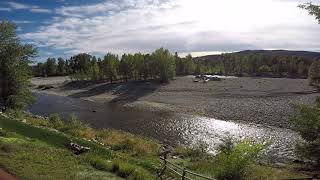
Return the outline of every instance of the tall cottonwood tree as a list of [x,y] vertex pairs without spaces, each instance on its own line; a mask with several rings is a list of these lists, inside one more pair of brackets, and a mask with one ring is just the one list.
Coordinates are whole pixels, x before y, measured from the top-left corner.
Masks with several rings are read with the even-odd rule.
[[152,55],[153,58],[158,65],[159,71],[159,75],[160,81],[166,83],[173,79],[175,76],[175,59],[173,55],[169,52],[169,50],[162,48],[156,50],[155,51]]
[[6,107],[16,109],[20,109],[33,101],[33,97],[29,89],[31,75],[31,71],[29,63],[31,63],[30,58],[35,57],[37,51],[32,45],[26,44],[22,44],[17,37],[16,32],[16,26],[12,23],[5,21],[1,21],[0,24],[0,85],[1,95],[0,97]]
[[[315,62],[312,63],[309,69],[309,76],[310,84],[315,85],[319,85],[320,83],[320,63],[315,61]],[[306,9],[309,13],[310,15],[315,16],[316,20],[318,20],[319,25],[320,23],[320,7],[319,5],[315,5],[311,3],[306,3],[298,6],[301,8]]]

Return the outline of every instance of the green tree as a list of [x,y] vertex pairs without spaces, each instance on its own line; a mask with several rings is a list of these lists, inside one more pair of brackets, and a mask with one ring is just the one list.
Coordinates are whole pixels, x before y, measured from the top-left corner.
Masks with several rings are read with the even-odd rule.
[[55,76],[57,72],[57,68],[56,59],[54,58],[48,58],[45,64],[46,71],[46,75],[49,76]]
[[152,56],[156,62],[158,67],[159,67],[159,73],[160,81],[164,83],[170,82],[169,81],[169,80],[174,78],[175,74],[175,61],[174,57],[169,51],[169,50],[162,48],[156,50],[155,51],[152,55]]
[[301,8],[306,9],[309,13],[310,15],[315,16],[316,20],[318,20],[319,25],[320,23],[320,7],[319,5],[315,5],[311,3],[306,3],[298,6]]
[[309,81],[311,85],[319,86],[320,82],[320,62],[318,61],[314,61],[309,68],[309,72],[308,75]]
[[105,55],[103,63],[104,63],[104,74],[108,77],[110,82],[112,83],[114,79],[115,81],[117,77],[117,76],[119,61],[118,56],[114,54],[110,53],[106,54],[108,55]]
[[185,59],[184,66],[184,74],[190,74],[194,73],[194,69],[195,67],[193,59],[191,55],[192,54],[188,54]]
[[91,67],[90,72],[91,76],[91,80],[99,80],[100,76],[101,78],[100,72],[101,74],[100,69],[98,63],[95,56],[93,56],[91,63]]
[[57,74],[60,75],[65,75],[66,73],[66,65],[64,60],[60,57],[59,59],[58,57],[58,59]]
[[31,63],[30,58],[35,57],[36,53],[36,49],[32,45],[26,44],[22,44],[16,35],[16,26],[11,23],[3,20],[0,24],[0,80],[0,84],[1,98],[5,106],[11,108],[16,109],[20,109],[29,104],[33,101],[33,96],[29,90],[30,80],[32,73],[29,63]]
[[261,73],[267,73],[272,71],[272,70],[268,65],[264,65],[260,67],[259,67],[258,71]]
[[314,160],[317,161],[318,165],[320,165],[320,150],[319,152],[320,146],[320,97],[317,97],[316,101],[316,105],[313,107],[305,105],[298,105],[294,106],[297,112],[294,117],[292,121],[293,121],[294,128],[301,136],[304,140],[304,142],[300,142],[297,146],[298,151],[301,156],[310,160]]

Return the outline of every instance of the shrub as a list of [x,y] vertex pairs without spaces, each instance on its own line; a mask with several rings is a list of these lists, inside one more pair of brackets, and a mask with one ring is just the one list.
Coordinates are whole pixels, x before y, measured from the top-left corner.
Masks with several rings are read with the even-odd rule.
[[[225,149],[217,154],[215,161],[216,167],[214,168],[214,172],[216,179],[230,180],[243,179],[245,175],[245,170],[247,166],[254,162],[255,159],[260,151],[264,149],[264,145],[258,144],[254,144],[248,141],[243,141],[233,146],[234,147],[230,149]],[[230,145],[226,145],[227,148]]]
[[128,133],[120,131],[112,130],[105,130],[97,132],[96,136],[100,138],[103,143],[109,146],[114,150],[116,150],[131,151],[137,155],[154,154],[156,154],[158,150],[158,144],[148,139]]
[[14,117],[15,118],[19,119],[23,119],[25,117],[24,113],[20,110],[12,109],[7,109],[5,112],[5,113],[10,115]]
[[141,168],[138,168],[134,170],[135,171],[131,173],[128,178],[130,180],[150,180],[154,179],[151,174],[147,171]]
[[187,148],[179,146],[174,149],[173,154],[173,155],[177,155],[181,156],[185,158],[191,158],[193,160],[199,160],[199,159],[207,157],[208,145],[207,143],[203,141],[199,141],[199,142],[195,144],[192,148]]
[[65,124],[62,120],[59,114],[55,113],[54,114],[50,114],[49,117],[49,122],[51,127],[58,130],[61,130],[65,128]]
[[136,167],[136,166],[129,164],[125,162],[119,160],[115,160],[112,165],[112,172],[116,173],[119,176],[125,178],[129,177],[130,175],[131,174],[135,171]]
[[258,68],[258,72],[263,73],[267,73],[272,71],[272,69],[267,65],[262,65],[264,66],[261,66]]
[[320,164],[320,155],[319,151],[320,147],[320,97],[317,97],[316,101],[316,105],[313,107],[305,105],[295,105],[294,108],[295,108],[297,112],[292,120],[294,127],[294,128],[301,136],[304,140],[304,142],[298,142],[297,146],[297,150],[301,157],[311,160],[313,160]]
[[12,144],[0,144],[0,150],[6,153],[11,153],[16,151],[17,147]]
[[106,171],[110,171],[108,172],[112,171],[113,166],[112,162],[109,162],[98,157],[93,157],[95,158],[90,158],[89,163],[95,168],[99,170]]

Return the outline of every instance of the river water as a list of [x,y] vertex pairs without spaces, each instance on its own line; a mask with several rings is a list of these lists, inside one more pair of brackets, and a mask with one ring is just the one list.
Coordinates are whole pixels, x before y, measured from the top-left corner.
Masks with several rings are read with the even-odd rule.
[[92,126],[96,128],[105,128],[121,130],[153,138],[163,143],[174,145],[181,144],[179,145],[193,146],[203,141],[209,145],[209,150],[214,153],[218,145],[223,141],[220,140],[231,137],[235,140],[248,139],[258,142],[266,142],[270,143],[265,153],[275,161],[289,160],[294,159],[294,146],[296,142],[300,137],[293,131],[286,129],[271,127],[263,127],[258,125],[237,123],[210,118],[186,115],[184,114],[160,112],[154,112],[138,110],[134,110],[131,108],[124,108],[119,106],[94,102],[73,98],[47,94],[43,93],[35,93],[37,102],[26,109],[32,113],[44,116],[57,112],[64,117],[68,117],[72,113],[76,114],[79,118]]

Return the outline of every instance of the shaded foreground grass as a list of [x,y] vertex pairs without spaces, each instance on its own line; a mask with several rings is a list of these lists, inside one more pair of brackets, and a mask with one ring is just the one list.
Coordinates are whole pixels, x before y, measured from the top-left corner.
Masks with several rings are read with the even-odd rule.
[[[158,157],[160,145],[155,141],[123,132],[110,130],[95,130],[83,124],[72,116],[67,122],[63,122],[58,116],[54,115],[47,120],[33,118],[30,114],[13,114],[17,118],[23,119],[23,122],[10,118],[5,117],[0,115],[0,165],[10,173],[21,179],[119,179],[123,178],[128,179],[155,179],[159,163]],[[174,155],[181,157],[173,161],[176,163],[196,172],[210,176],[216,176],[218,167],[213,157],[202,152],[197,149],[188,149],[180,147],[175,149]],[[294,173],[292,169],[284,168],[275,168],[252,164],[246,168],[244,179],[268,179],[289,178],[304,177],[298,173]],[[90,152],[76,156],[69,150],[65,146],[70,140],[77,143],[91,148]]]

